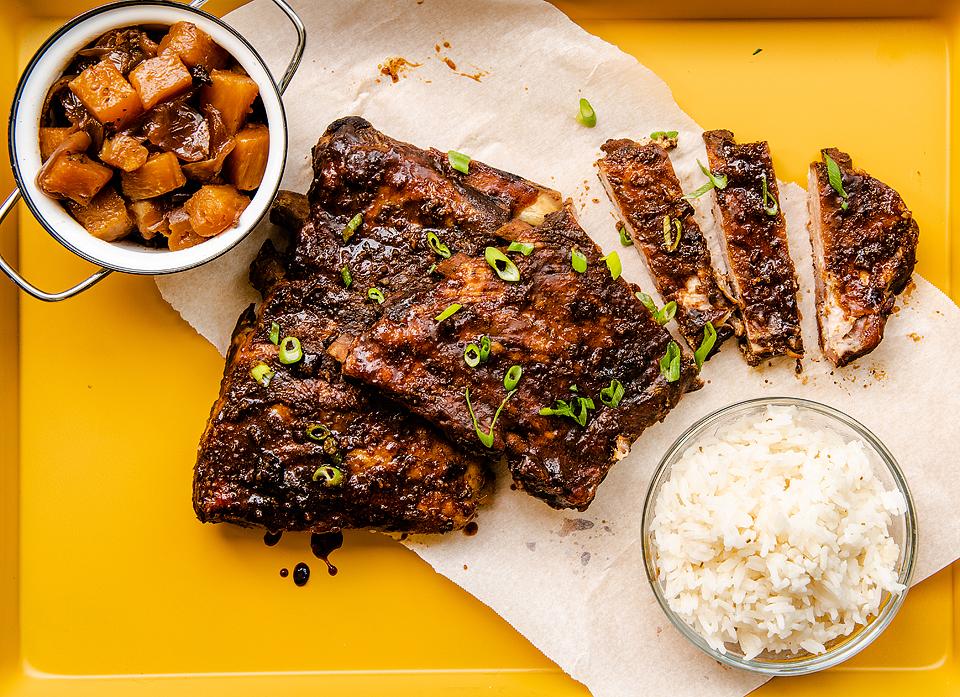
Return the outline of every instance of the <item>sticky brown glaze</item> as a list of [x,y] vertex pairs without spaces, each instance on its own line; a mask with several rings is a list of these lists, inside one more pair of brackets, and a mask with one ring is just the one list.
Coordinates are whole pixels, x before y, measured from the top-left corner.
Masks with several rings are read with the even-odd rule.
[[[723,342],[735,333],[732,323],[734,306],[721,289],[705,239],[694,217],[693,208],[685,199],[667,152],[662,146],[654,142],[640,143],[625,139],[608,141],[602,146],[605,156],[598,162],[599,176],[631,235],[634,244],[641,253],[664,303],[674,301],[677,305],[676,321],[684,338],[695,350],[702,343],[706,323],[710,321],[718,332],[713,352],[717,351]],[[669,252],[664,237],[664,216],[680,220],[682,227],[680,242],[675,250]]]
[[[520,272],[519,283],[502,281],[482,256],[458,254],[437,266],[442,279],[435,286],[415,291],[388,308],[382,318],[356,342],[345,358],[344,373],[373,385],[438,426],[451,439],[476,453],[505,454],[518,486],[558,508],[587,508],[611,466],[622,457],[645,428],[663,419],[687,389],[696,384],[695,366],[685,354],[679,381],[667,383],[658,365],[672,337],[655,322],[633,294],[637,289],[621,279],[613,280],[595,245],[576,222],[569,209],[549,215],[540,228],[517,222],[498,231],[505,238],[532,243],[537,247],[529,257],[510,253]],[[506,395],[503,376],[514,363],[524,368],[516,394],[507,402],[495,426],[493,447],[488,450],[479,442],[464,396],[468,387],[480,427],[488,430],[495,412]],[[568,417],[539,415],[540,409],[577,396],[592,397],[596,406],[584,428]],[[473,369],[464,362],[464,348],[485,336],[491,339],[490,358]],[[618,408],[602,406],[600,391],[617,378],[626,390]],[[572,270],[571,249],[577,248],[589,259],[588,271],[582,275]],[[434,318],[454,302],[464,308],[441,323]]]
[[[797,299],[798,286],[794,264],[790,256],[785,221],[779,206],[779,192],[768,145],[765,141],[737,145],[732,131],[714,130],[703,133],[710,169],[714,174],[727,177],[727,186],[721,190],[715,189],[717,219],[720,223],[731,284],[743,322],[744,331],[738,342],[748,363],[755,366],[768,359],[780,356],[803,357],[800,315]],[[769,194],[777,203],[774,215],[766,213],[762,183],[765,178]]]
[[[820,342],[825,356],[839,368],[874,350],[882,340],[885,324],[894,307],[895,298],[908,284],[915,265],[919,231],[916,221],[898,193],[862,170],[855,168],[849,155],[834,148],[821,150],[823,161],[811,163],[808,193],[810,212],[810,234],[817,280],[816,295]],[[825,155],[830,156],[841,169],[843,189],[848,194],[846,211],[842,207],[844,200],[830,185]]]

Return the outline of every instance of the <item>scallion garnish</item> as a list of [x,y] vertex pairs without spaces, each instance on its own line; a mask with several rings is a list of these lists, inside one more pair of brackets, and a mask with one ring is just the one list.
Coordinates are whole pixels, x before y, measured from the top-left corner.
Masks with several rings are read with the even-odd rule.
[[434,273],[437,267],[437,263],[433,263],[427,270],[427,275],[430,275]]
[[666,324],[675,316],[677,309],[677,305],[675,301],[670,301],[663,306],[663,308],[658,308],[650,295],[642,292],[637,292],[636,296],[640,301],[651,313],[655,321],[662,325]]
[[326,487],[336,487],[343,483],[344,476],[343,471],[339,468],[332,465],[322,465],[315,470],[312,478],[315,482],[320,481]]
[[678,131],[672,130],[674,131],[656,131],[651,133],[649,137],[651,141],[664,140],[670,140],[678,138]]
[[470,367],[476,367],[481,361],[481,357],[480,348],[475,344],[471,343],[466,346],[464,353],[464,362]]
[[280,336],[280,325],[276,322],[272,322],[269,334],[269,339],[272,343],[276,345],[279,343]]
[[600,259],[605,262],[613,280],[616,280],[622,274],[622,265],[618,254],[615,250]]
[[529,256],[534,249],[534,245],[532,244],[515,241],[510,243],[507,250],[509,252],[518,252],[525,256]]
[[677,249],[681,240],[683,230],[681,221],[677,218],[672,218],[666,214],[663,219],[663,234],[665,247],[668,252],[672,252]]
[[539,410],[539,415],[550,416],[566,416],[572,418],[581,426],[586,426],[590,410],[596,409],[592,398],[578,396],[569,401],[556,399],[553,407],[544,407]]
[[492,448],[494,441],[494,428],[497,420],[502,410],[509,399],[515,394],[515,390],[509,392],[502,401],[495,413],[490,426],[489,431],[485,432],[480,428],[470,400],[469,388],[466,388],[465,393],[466,401],[471,418],[478,438],[483,445],[488,448]]
[[660,365],[661,373],[668,382],[674,382],[678,380],[680,376],[681,354],[679,346],[676,342],[671,340],[668,345],[665,354],[660,360]]
[[503,382],[505,388],[508,392],[516,389],[522,375],[522,366],[515,364],[509,368],[505,375]]
[[439,314],[435,318],[436,322],[441,322],[447,319],[459,311],[462,307],[462,305],[458,303],[453,303],[448,306]]
[[603,388],[600,392],[600,401],[606,406],[612,408],[616,408],[622,399],[624,394],[624,388],[621,382],[616,379],[612,379],[608,388]]
[[299,362],[303,357],[303,353],[301,343],[298,338],[292,336],[288,336],[283,339],[279,345],[279,352],[278,357],[281,363],[285,365],[289,365]]
[[597,122],[596,114],[592,106],[588,100],[584,98],[580,98],[579,103],[579,111],[577,115],[577,121],[588,128],[592,128],[596,126]]
[[268,387],[275,373],[267,364],[260,362],[251,369],[250,374],[253,379],[264,387]]
[[350,219],[343,231],[342,236],[345,242],[349,240],[360,226],[363,219],[362,214],[358,213]]
[[577,384],[574,383],[569,386],[569,390],[574,393],[578,392],[578,388]]
[[491,339],[487,336],[483,336],[480,341],[480,357],[481,361],[486,361],[489,357],[491,349]]
[[704,336],[699,348],[695,351],[694,356],[698,370],[700,369],[716,342],[717,337],[717,333],[713,324],[708,321],[704,327]]
[[621,245],[626,246],[630,246],[632,243],[632,239],[630,233],[627,231],[625,223],[621,222],[618,222],[616,227],[619,234]]
[[779,205],[777,200],[769,191],[765,173],[761,173],[762,195],[764,210],[765,213],[770,216],[776,216],[779,211]]
[[349,288],[352,283],[352,277],[348,266],[344,265],[341,269],[341,277],[344,284],[345,288]]
[[330,430],[322,424],[310,424],[305,430],[306,436],[311,440],[318,442],[324,442],[331,434]]
[[574,270],[579,273],[585,273],[587,269],[587,261],[586,256],[575,247],[571,251],[571,265]]
[[842,179],[842,172],[837,164],[830,155],[824,153],[824,158],[827,168],[829,182],[831,186],[842,199],[841,210],[847,210],[848,206],[848,200],[849,194],[844,190]]
[[684,195],[683,199],[692,200],[698,198],[710,190],[715,188],[721,190],[726,188],[728,181],[727,175],[715,175],[697,159],[697,163],[704,174],[708,178],[708,182],[703,185],[690,194]]
[[379,288],[373,287],[368,289],[367,294],[368,298],[376,303],[381,304],[385,301],[385,297],[382,291]]
[[501,279],[510,282],[516,282],[520,280],[520,273],[517,265],[498,249],[494,247],[486,247],[484,256],[487,262],[495,271]]
[[465,174],[469,174],[469,167],[471,159],[468,155],[452,150],[447,153],[449,163],[453,169]]
[[447,245],[442,242],[434,232],[430,231],[427,235],[428,244],[436,254],[445,259],[451,257],[451,251]]

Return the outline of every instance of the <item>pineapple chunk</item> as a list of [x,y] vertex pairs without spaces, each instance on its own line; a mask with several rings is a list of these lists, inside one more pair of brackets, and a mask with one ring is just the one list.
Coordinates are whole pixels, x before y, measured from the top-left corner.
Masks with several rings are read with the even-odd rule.
[[175,154],[168,152],[151,156],[143,166],[132,172],[124,172],[121,176],[123,193],[132,201],[153,198],[167,193],[181,187],[187,182]]
[[192,76],[176,54],[172,52],[167,52],[156,57],[145,60],[130,72],[129,81],[137,92],[145,110],[149,110],[159,103],[178,95],[191,87],[193,83]]
[[226,173],[228,178],[238,189],[248,191],[256,189],[260,185],[266,167],[269,151],[269,131],[267,127],[262,125],[245,126],[235,137],[235,147],[226,162]]
[[79,205],[71,201],[67,203],[68,210],[81,225],[93,236],[108,242],[116,241],[128,235],[134,229],[134,222],[128,212],[124,200],[112,186],[105,188],[90,201],[89,205]]
[[206,239],[197,234],[193,229],[190,222],[190,216],[183,206],[170,212],[167,217],[169,225],[168,245],[171,250],[175,251],[188,248],[199,244]]
[[257,84],[249,76],[228,71],[215,70],[210,74],[211,84],[201,89],[201,102],[215,107],[221,114],[228,135],[234,135],[238,130],[251,110],[251,106],[259,93]]
[[169,235],[169,225],[161,207],[151,200],[135,201],[129,205],[129,209],[132,214],[137,227],[142,237],[147,241],[159,234]]
[[40,170],[37,177],[38,187],[45,193],[56,198],[69,199],[81,205],[88,205],[91,200],[113,177],[113,170],[91,159],[83,152],[91,143],[90,137],[84,132],[76,132],[68,136],[54,152]]
[[84,70],[69,83],[69,87],[89,112],[104,126],[121,127],[129,123],[143,112],[143,105],[136,91],[111,61],[105,60]]
[[206,33],[190,22],[177,22],[171,26],[168,33],[161,41],[159,47],[159,53],[170,51],[178,55],[181,61],[189,67],[202,66],[208,70],[223,68],[228,64],[230,57],[228,52],[221,47]]
[[125,134],[119,134],[104,141],[100,154],[101,161],[125,172],[131,172],[143,166],[149,157],[149,151],[136,139]]
[[40,127],[39,139],[40,147],[42,161],[46,161],[71,133],[74,129],[71,127]]
[[190,224],[194,232],[203,237],[212,237],[235,225],[244,209],[249,205],[250,199],[237,191],[232,185],[203,185],[184,205],[184,209],[189,215]]

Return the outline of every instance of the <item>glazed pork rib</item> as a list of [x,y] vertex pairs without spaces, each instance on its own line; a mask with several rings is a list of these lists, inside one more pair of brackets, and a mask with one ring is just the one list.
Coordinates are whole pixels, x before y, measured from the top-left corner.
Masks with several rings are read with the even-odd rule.
[[722,290],[712,263],[706,241],[694,217],[693,207],[686,200],[665,148],[654,142],[639,143],[631,140],[609,140],[602,146],[605,156],[598,162],[599,176],[645,262],[664,302],[674,301],[677,305],[676,319],[681,333],[692,348],[698,348],[704,337],[704,327],[710,321],[718,333],[713,352],[735,332],[734,307]]
[[715,175],[727,177],[727,186],[716,190],[716,218],[720,224],[730,283],[743,323],[740,346],[748,363],[755,366],[767,359],[780,356],[801,358],[803,354],[799,307],[797,301],[798,284],[794,265],[790,256],[785,220],[779,205],[779,192],[767,142],[736,144],[733,133],[724,130],[714,130],[703,133],[710,169]]
[[914,269],[919,232],[918,225],[898,193],[862,170],[854,168],[850,155],[833,148],[821,150],[822,161],[810,164],[808,202],[810,213],[809,229],[815,265],[817,313],[821,346],[826,357],[839,368],[875,349],[882,339],[886,321],[894,307],[895,298],[907,285]]
[[[413,291],[389,307],[369,331],[360,336],[345,358],[343,373],[374,386],[435,424],[456,443],[477,453],[505,453],[515,481],[524,490],[558,508],[587,508],[611,466],[622,457],[645,428],[663,419],[685,391],[697,383],[696,369],[687,354],[678,357],[672,382],[662,374],[660,363],[672,342],[669,333],[654,321],[634,295],[636,289],[621,278],[613,279],[598,250],[567,209],[549,215],[541,226],[534,227],[517,220],[498,231],[500,256],[508,258],[517,274],[504,281],[483,255],[460,253],[438,264],[439,284]],[[574,250],[584,255],[588,268],[582,274],[570,265]],[[534,246],[528,255],[508,249],[509,240]],[[481,354],[489,340],[489,354]]]

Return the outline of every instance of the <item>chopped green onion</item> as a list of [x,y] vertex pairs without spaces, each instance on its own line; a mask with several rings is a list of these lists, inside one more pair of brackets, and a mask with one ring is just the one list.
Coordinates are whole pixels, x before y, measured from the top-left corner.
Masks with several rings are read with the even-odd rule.
[[685,194],[682,198],[688,200],[693,200],[698,198],[704,194],[715,188],[712,182],[709,181],[704,184],[689,194]]
[[717,333],[712,322],[708,321],[704,327],[704,337],[698,349],[696,350],[694,355],[696,363],[698,369],[700,369],[716,342],[717,337]]
[[626,225],[621,221],[617,223],[617,230],[619,234],[621,245],[626,246],[630,246],[632,243],[632,239],[630,233],[626,230]]
[[616,280],[622,274],[622,265],[618,254],[615,250],[600,259],[605,262],[613,280]]
[[708,182],[703,185],[690,194],[685,195],[681,198],[691,200],[698,198],[710,190],[715,188],[720,190],[725,189],[728,183],[728,179],[726,175],[715,175],[697,159],[697,163],[704,175],[708,177]]
[[453,303],[448,306],[438,315],[434,318],[437,322],[441,322],[447,319],[459,311],[462,307],[462,305],[457,303]]
[[577,392],[578,390],[578,386],[574,383],[569,386],[569,390],[572,392]]
[[580,98],[579,103],[579,111],[577,117],[577,121],[588,128],[592,128],[596,126],[597,122],[596,114],[592,106],[588,100],[584,98]]
[[534,245],[532,244],[515,241],[510,243],[507,250],[509,252],[520,252],[524,256],[529,256],[534,249]]
[[491,339],[487,336],[483,336],[480,341],[480,357],[481,361],[486,361],[489,357],[491,349]]
[[449,163],[453,169],[465,174],[469,174],[469,167],[471,159],[468,155],[452,150],[447,153]]
[[510,282],[516,282],[520,280],[520,273],[517,265],[498,249],[494,247],[486,247],[485,252],[485,259],[501,279]]
[[671,217],[667,214],[663,219],[663,233],[665,249],[669,252],[674,252],[678,247],[682,237],[682,224],[679,218],[673,218],[671,223]]
[[480,349],[475,343],[469,343],[464,350],[464,359],[466,364],[470,367],[476,367],[482,361]]
[[841,206],[842,210],[847,210],[848,206],[848,200],[849,195],[844,189],[842,181],[842,174],[840,168],[830,155],[824,153],[823,156],[827,167],[829,183],[836,193],[841,196],[843,200]]
[[352,277],[348,266],[344,265],[341,270],[341,275],[345,288],[349,288],[352,283]]
[[575,247],[571,251],[571,265],[574,270],[579,273],[584,273],[587,269],[587,261],[586,256]]
[[492,448],[494,441],[494,428],[497,420],[502,410],[509,399],[515,394],[515,390],[509,392],[503,400],[496,411],[490,426],[489,431],[485,432],[480,428],[470,400],[469,388],[466,388],[465,395],[468,408],[478,438],[483,445],[488,448]]
[[445,259],[451,257],[451,251],[447,245],[442,242],[434,232],[430,231],[427,235],[428,244],[436,254]]
[[313,481],[321,481],[324,487],[336,487],[343,483],[344,476],[342,470],[332,465],[322,465],[316,469],[312,477]]
[[275,373],[267,364],[260,362],[251,369],[250,374],[253,379],[264,387],[268,387]]
[[656,304],[648,294],[641,292],[637,292],[636,296],[640,301],[651,313],[655,321],[662,325],[666,324],[675,316],[677,309],[677,304],[673,300],[666,303],[662,309],[658,309]]
[[279,353],[278,357],[281,363],[285,365],[289,365],[299,362],[303,357],[303,353],[301,343],[298,338],[291,336],[286,336],[279,345]]
[[376,303],[381,304],[385,301],[385,297],[382,291],[376,287],[368,288],[367,294],[368,298]]
[[331,432],[324,424],[310,424],[305,430],[306,436],[311,440],[318,442],[323,442],[330,436]]
[[621,382],[616,379],[612,379],[608,388],[603,388],[600,392],[600,401],[606,406],[612,408],[616,408],[622,399],[624,394],[624,388]]
[[522,375],[522,367],[515,364],[509,368],[505,375],[503,382],[504,386],[507,391],[511,391],[517,388],[517,386]]
[[638,299],[652,314],[656,314],[658,312],[658,308],[650,295],[645,293],[641,291],[635,294]]
[[363,219],[362,214],[358,213],[350,219],[343,231],[342,236],[345,242],[349,240],[360,226]]
[[676,342],[671,340],[668,345],[665,355],[660,360],[660,365],[661,373],[668,382],[674,382],[678,380],[680,376],[681,353],[679,347]]
[[762,193],[764,212],[770,216],[776,216],[779,211],[779,205],[777,200],[769,191],[765,172],[761,173]]
[[674,139],[678,137],[678,131],[675,130],[671,131],[655,131],[650,134],[650,140],[656,141],[657,140],[670,140]]
[[276,345],[279,343],[280,325],[276,322],[272,322],[269,335],[269,339],[272,343]]
[[587,411],[595,409],[594,402],[590,397],[573,397],[573,399],[569,402],[557,398],[553,407],[544,407],[539,410],[539,415],[550,416],[566,416],[572,418],[581,426],[586,426],[589,415]]
[[433,263],[427,270],[427,275],[430,275],[434,273],[437,267],[437,263]]

